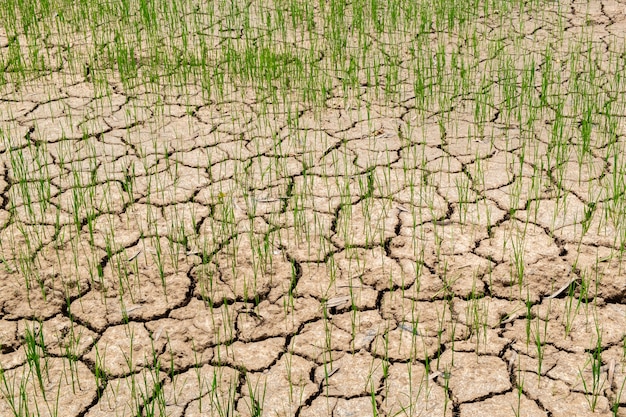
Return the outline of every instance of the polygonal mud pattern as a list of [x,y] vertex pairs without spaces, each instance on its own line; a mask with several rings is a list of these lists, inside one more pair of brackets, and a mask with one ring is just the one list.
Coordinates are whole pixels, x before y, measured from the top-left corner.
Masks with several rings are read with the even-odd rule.
[[89,417],[312,416],[626,416],[626,183],[626,65],[624,61],[625,0],[506,2],[350,1],[149,2],[133,1],[99,3],[0,2],[0,238],[0,415]]
[[[3,376],[5,381],[19,381],[19,385],[5,384],[3,394],[7,400],[0,405],[2,415],[15,415],[26,410],[36,410],[43,416],[70,415],[81,415],[93,404],[97,394],[97,387],[93,376],[87,366],[81,362],[72,363],[68,360],[63,358],[49,358],[39,373],[28,365],[24,365],[6,371]],[[56,399],[53,407],[42,407],[52,397]],[[70,369],[74,369],[72,375],[66,375]],[[31,396],[23,396],[22,392],[29,392]]]
[[456,398],[459,403],[473,402],[491,395],[503,393],[511,389],[508,370],[505,362],[500,358],[493,356],[478,356],[472,353],[466,353],[447,351],[440,357],[440,365],[444,370],[443,378],[447,380],[447,385],[457,398]]

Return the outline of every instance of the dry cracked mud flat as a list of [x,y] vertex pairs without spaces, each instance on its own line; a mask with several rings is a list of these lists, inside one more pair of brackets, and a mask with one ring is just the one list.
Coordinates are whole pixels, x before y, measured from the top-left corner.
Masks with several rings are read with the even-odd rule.
[[[626,415],[626,273],[621,263],[626,240],[625,216],[626,116],[624,105],[626,2],[611,1],[539,2],[536,10],[478,11],[470,26],[421,32],[434,54],[415,72],[415,34],[365,34],[365,43],[381,60],[347,75],[329,66],[323,78],[329,84],[321,105],[266,95],[226,74],[220,99],[208,98],[200,83],[186,82],[183,93],[167,85],[130,84],[113,71],[104,77],[108,94],[101,96],[94,69],[77,58],[92,44],[88,30],[65,49],[53,29],[44,40],[52,52],[23,59],[40,59],[57,70],[23,74],[19,83],[9,78],[21,44],[1,27],[0,52],[5,69],[0,104],[0,416],[108,416],[565,416]],[[221,48],[226,41],[236,50],[242,31],[223,9],[206,29],[208,50]],[[249,2],[248,42],[263,38],[265,2]],[[281,42],[296,49],[315,49],[306,35],[287,28]],[[464,85],[445,82],[461,73],[467,56],[475,65],[464,70],[479,77]],[[311,6],[310,21],[322,26],[323,2]],[[385,96],[366,68],[392,86],[394,91]],[[132,52],[137,76],[141,76],[143,49]],[[416,97],[421,88],[439,93],[437,98]],[[329,58],[322,53],[314,58],[324,69]],[[346,88],[345,77],[357,80]]]

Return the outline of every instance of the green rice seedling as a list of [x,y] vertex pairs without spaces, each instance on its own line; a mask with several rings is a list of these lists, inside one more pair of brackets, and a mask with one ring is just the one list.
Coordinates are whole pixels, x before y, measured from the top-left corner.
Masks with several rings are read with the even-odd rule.
[[31,373],[34,373],[45,402],[46,400],[46,391],[44,385],[44,379],[48,377],[48,371],[47,360],[45,357],[42,323],[34,323],[31,330],[26,324],[24,336],[25,348],[25,355]]
[[[0,368],[0,382],[2,386],[0,388],[0,393],[2,393],[3,399],[7,402],[10,409],[14,417],[19,417],[21,414],[21,410],[22,404],[17,398],[15,388],[15,381],[10,382],[7,378],[5,370]],[[22,378],[20,383],[24,385],[26,378]]]
[[[567,291],[567,296],[565,306],[566,307],[564,321],[565,319],[565,332],[564,336],[567,337],[571,332],[573,327],[574,321],[577,316],[583,301],[582,297],[575,298],[575,293],[576,281],[571,281],[568,287]],[[585,273],[581,272],[581,276]]]
[[455,185],[457,189],[458,197],[459,214],[461,226],[465,224],[470,201],[469,195],[470,193],[470,187],[471,187],[469,178],[465,174],[459,179],[455,179]]
[[528,293],[526,299],[525,303],[526,307],[525,322],[526,345],[526,347],[527,351],[529,348],[531,337],[531,324],[533,316],[531,309],[533,304],[530,300],[530,296]]
[[376,391],[375,387],[372,385],[370,388],[370,397],[372,409],[372,416],[376,417],[379,415],[378,412],[378,406],[375,393]]
[[[70,369],[70,375],[72,383],[72,392],[76,394],[77,390],[81,390],[80,378],[78,378],[78,368],[77,366],[79,358],[79,354],[78,349],[81,336],[75,333],[73,318],[70,313],[70,319],[71,323],[69,329],[69,335],[68,337],[69,341],[64,348],[65,356],[68,360]],[[66,302],[66,303],[69,312],[70,306],[69,297]]]
[[523,236],[517,236],[512,242],[513,259],[514,263],[515,272],[515,276],[519,289],[520,295],[522,290],[524,281],[525,271],[525,260],[524,262],[525,242]]
[[298,266],[295,261],[291,260],[290,262],[291,268],[291,279],[287,291],[287,296],[283,298],[283,305],[285,316],[289,315],[295,311],[295,297],[296,299],[295,289],[297,284],[298,276]]
[[480,296],[476,293],[475,282],[474,282],[472,291],[470,294],[466,310],[466,315],[470,329],[470,336],[475,336],[476,340],[476,353],[478,353],[481,340],[481,336],[484,343],[487,344],[487,334],[488,326],[487,319],[489,311],[489,307],[488,300],[484,298],[479,298]]
[[[24,415],[34,415],[39,414],[38,410],[31,414],[29,407],[29,403],[28,399],[29,391],[27,387],[27,378],[23,378],[20,382],[19,393],[20,402],[19,407],[19,414],[15,415],[20,417]],[[38,408],[37,403],[35,403],[35,407]]]
[[[144,390],[140,390],[139,394],[141,398],[140,407],[139,407],[142,414],[146,417],[159,416],[163,416],[167,415],[166,410],[166,401],[163,389],[163,384],[160,378],[161,363],[158,357],[158,353],[154,348],[154,343],[152,343],[152,365],[149,373],[147,372],[142,374]],[[149,389],[152,385],[148,379],[149,377],[154,382],[151,395],[148,398]]]
[[584,367],[591,365],[592,379],[591,384],[589,387],[583,374],[583,370],[579,368],[579,375],[581,379],[585,393],[586,399],[592,412],[595,411],[599,397],[603,389],[604,381],[601,382],[602,370],[601,371],[602,363],[602,340],[601,329],[596,326],[596,330],[598,331],[595,347],[591,353],[591,357]]
[[516,381],[516,385],[515,392],[517,396],[517,401],[514,407],[512,404],[511,406],[516,417],[519,417],[521,412],[521,400],[523,395],[524,385],[524,378],[522,375],[521,367],[519,365],[519,356],[516,355],[518,360],[518,369]]
[[[409,384],[408,389],[409,391],[408,396],[410,400],[408,406],[400,405],[400,412],[409,415],[415,415],[418,411],[418,405],[420,404],[413,400],[421,397],[425,398],[426,403],[426,407],[428,407],[428,403],[432,389],[430,386],[430,381],[428,373],[425,372],[422,379],[416,389],[412,384]],[[414,365],[411,360],[407,365],[407,372],[408,380],[412,382],[413,367]]]
[[96,388],[98,400],[102,399],[101,398],[107,383],[107,376],[104,365],[106,357],[106,349],[102,357],[100,354],[97,343],[94,347],[95,353],[95,357],[93,374],[94,374]]
[[163,292],[167,301],[167,289],[165,271],[165,261],[160,236],[157,229],[156,233],[152,241],[155,252],[151,254],[156,265],[158,274],[162,285]]
[[248,394],[249,396],[250,404],[248,404],[249,412],[252,417],[261,417],[263,414],[263,407],[266,393],[267,389],[267,385],[265,384],[261,387],[259,387],[260,379],[254,385],[246,378]]
[[125,206],[135,201],[134,191],[135,187],[136,176],[135,165],[132,161],[129,166],[125,166],[123,169],[123,179],[120,183],[120,185],[125,194],[125,198],[124,203]]
[[[198,357],[197,350],[195,345],[195,341],[193,339],[191,340],[193,355],[194,353],[194,367],[196,375],[198,382],[198,386],[202,388],[204,386],[204,382],[200,370],[201,366],[201,362]],[[198,399],[199,411],[202,412],[202,395]],[[220,351],[219,344],[215,351],[218,353],[218,361],[219,359],[219,355]],[[177,382],[176,381],[176,376],[171,377],[173,383]],[[214,374],[214,379],[213,383],[216,384],[217,382],[216,377]],[[168,346],[169,344],[169,335],[168,337]]]
[[619,412],[620,404],[623,392],[626,385],[626,377],[622,382],[622,383],[620,387],[612,401],[611,408],[612,416],[617,417]]
[[325,337],[325,343],[323,348],[322,353],[324,372],[324,384],[326,388],[326,396],[328,397],[329,378],[337,371],[333,368],[332,345],[332,324],[329,323],[329,319],[327,309],[325,306],[323,309],[323,314]]
[[449,384],[451,373],[451,369],[447,367],[445,368],[443,372],[444,394],[444,417],[447,413],[448,407],[448,403],[452,400],[450,391]]
[[221,417],[226,417],[235,415],[234,413],[237,393],[236,388],[236,381],[232,381],[228,388],[227,394],[225,398],[221,398],[220,391],[223,388],[218,385],[219,374],[222,372],[222,368],[217,368],[213,374],[213,378],[210,382],[211,402],[211,406],[217,411],[217,415]]
[[58,417],[59,413],[59,408],[60,404],[59,403],[61,397],[60,393],[61,391],[61,387],[62,385],[60,380],[57,388],[56,393],[54,397],[54,401],[51,405],[49,402],[46,402],[46,408],[49,414],[54,417]]
[[[550,309],[550,305],[548,307],[546,315],[543,319],[538,316],[536,317],[534,333],[533,334],[533,339],[537,353],[537,360],[538,366],[537,370],[538,380],[540,382],[542,374],[543,362],[545,351],[544,347],[545,341],[547,337],[547,329],[549,321]],[[543,335],[542,333],[541,324],[543,321]]]

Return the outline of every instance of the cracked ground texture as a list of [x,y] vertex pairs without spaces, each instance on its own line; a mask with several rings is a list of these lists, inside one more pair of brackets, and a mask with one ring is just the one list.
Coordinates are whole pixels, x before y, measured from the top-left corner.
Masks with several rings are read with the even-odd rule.
[[[0,25],[0,349],[0,416],[461,416],[626,416],[626,274],[622,262],[626,241],[625,1],[450,2],[446,4],[408,2],[366,2],[293,2],[254,0],[227,4],[186,2],[170,12],[149,1],[132,2],[125,15],[88,25],[79,8],[33,9],[37,20],[23,8]],[[135,22],[140,29],[123,32],[124,22]]]

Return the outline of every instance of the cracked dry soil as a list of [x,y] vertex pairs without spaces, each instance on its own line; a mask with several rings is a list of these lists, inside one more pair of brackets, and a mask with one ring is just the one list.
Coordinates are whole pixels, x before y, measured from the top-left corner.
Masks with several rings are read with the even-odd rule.
[[[584,165],[571,153],[557,169],[545,165],[557,112],[548,105],[530,132],[504,118],[502,108],[485,106],[485,124],[476,120],[476,97],[459,95],[417,113],[408,55],[399,65],[398,90],[409,92],[391,101],[373,94],[365,81],[348,101],[337,76],[321,110],[299,105],[295,116],[279,110],[270,113],[249,88],[232,89],[221,101],[205,100],[196,85],[187,86],[187,95],[138,88],[129,91],[112,79],[110,96],[100,99],[89,80],[63,68],[17,86],[5,84],[0,99],[0,118],[5,139],[0,146],[0,415],[89,417],[104,416],[428,416],[547,416],[626,415],[625,382],[626,277],[620,259],[622,226],[598,215],[613,202],[600,193],[625,174],[606,155],[608,145],[624,150],[626,114],[614,114],[618,132],[612,145],[593,140]],[[514,60],[525,54],[541,57],[554,34],[562,33],[552,60],[557,63],[569,57],[568,43],[588,27],[593,47],[606,52],[626,30],[626,3],[611,0],[544,4],[542,16],[510,13],[507,32],[522,39],[520,51],[506,38],[499,41]],[[460,35],[453,32],[428,34],[433,40],[443,36],[451,50],[464,45]],[[475,23],[487,39],[501,20],[482,17]],[[594,70],[611,78],[611,63],[596,62]],[[577,117],[568,101],[559,111],[575,124]],[[601,94],[624,100],[606,84],[597,86]],[[395,42],[401,51],[410,49],[410,34]],[[559,69],[563,83],[576,75],[565,66]],[[481,51],[480,66],[489,67],[489,51]],[[383,48],[386,39],[371,37],[372,48]],[[0,33],[0,48],[7,54],[10,41]]]

